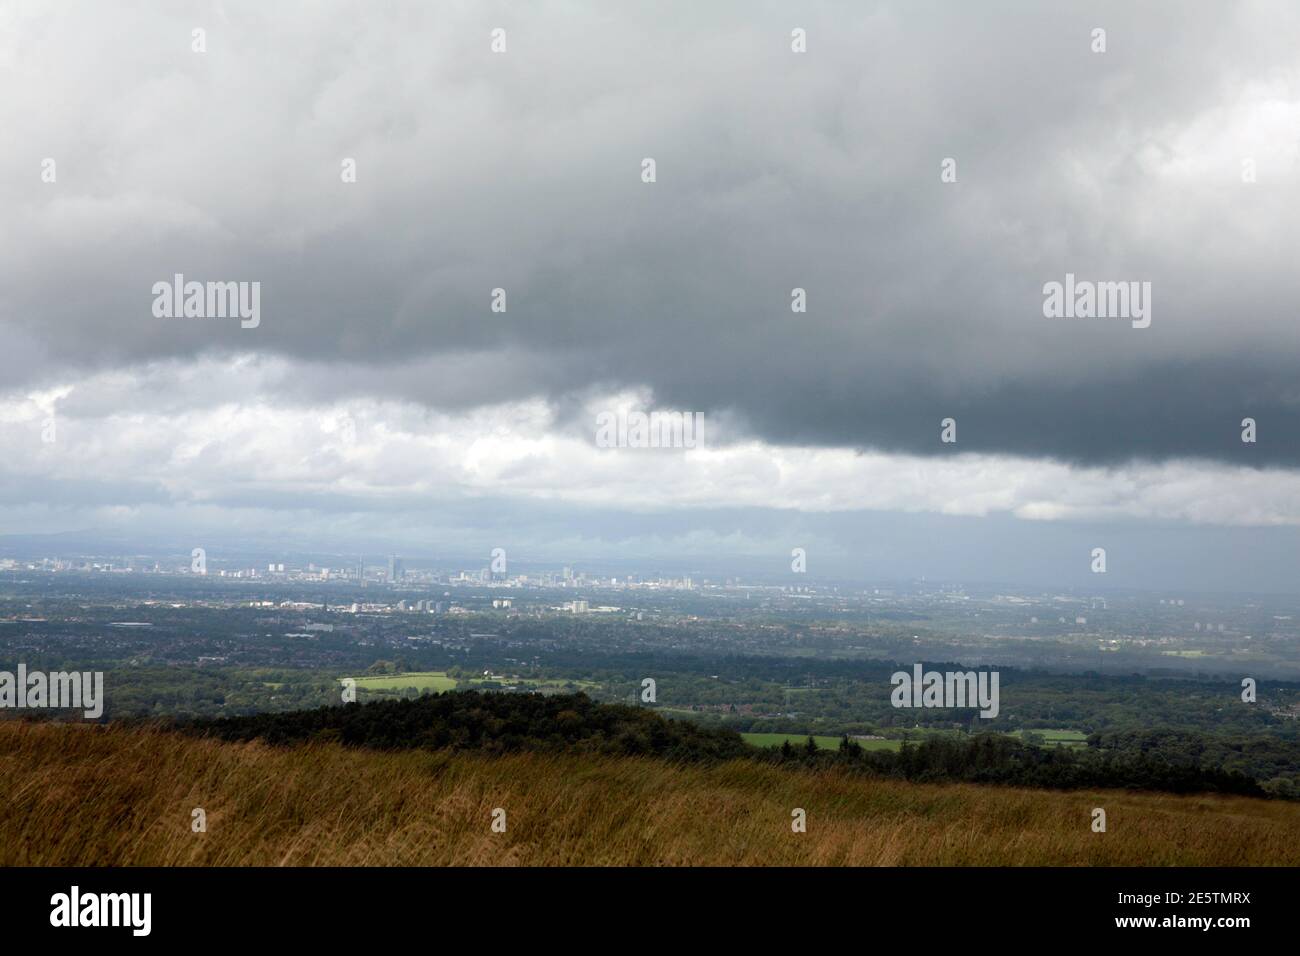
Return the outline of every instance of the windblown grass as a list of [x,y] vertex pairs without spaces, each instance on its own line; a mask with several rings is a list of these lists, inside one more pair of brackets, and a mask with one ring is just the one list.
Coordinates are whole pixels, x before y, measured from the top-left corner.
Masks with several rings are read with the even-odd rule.
[[[968,785],[925,785],[798,771],[742,760],[714,766],[673,766],[655,759],[523,754],[498,757],[412,751],[388,754],[320,743],[283,750],[255,744],[229,744],[149,730],[7,721],[0,723],[0,863],[7,865],[1056,865],[1300,865],[1300,804],[1244,798],[1091,791],[1057,792]],[[1093,807],[1106,808],[1109,833],[1090,832]],[[791,832],[791,809],[807,810],[807,833]],[[206,810],[207,833],[191,832],[192,809]],[[506,809],[507,832],[491,832],[492,810]]]

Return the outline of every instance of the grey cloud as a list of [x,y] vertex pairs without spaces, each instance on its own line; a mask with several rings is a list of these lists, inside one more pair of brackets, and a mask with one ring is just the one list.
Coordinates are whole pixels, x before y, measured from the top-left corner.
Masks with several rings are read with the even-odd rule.
[[[26,9],[5,41],[0,123],[22,147],[0,156],[0,203],[12,211],[0,240],[0,324],[41,363],[0,361],[11,385],[83,369],[244,350],[301,363],[277,388],[288,396],[393,395],[451,409],[541,394],[565,408],[593,387],[648,386],[663,405],[734,415],[768,440],[939,453],[938,420],[957,417],[960,448],[1093,462],[1192,455],[1289,466],[1300,462],[1294,251],[1300,244],[1295,133],[1228,145],[1215,176],[1159,176],[1157,167],[1184,159],[1179,134],[1262,87],[1300,103],[1293,44],[1300,11],[1285,3],[1207,5],[1190,18],[1179,4],[1024,4],[663,5],[644,9],[500,5],[462,10],[327,3],[285,18],[260,5],[231,3],[209,25],[209,54],[188,52],[189,22],[159,4],[126,11]],[[1041,285],[1071,271],[1083,278],[1152,281],[1153,326],[1137,331],[1121,321],[1043,319]],[[263,324],[152,318],[150,286],[178,271],[190,278],[262,281]],[[1243,187],[1236,163],[1251,150],[1261,154],[1261,182]],[[46,154],[59,158],[59,184],[40,184],[37,164]],[[487,53],[487,30],[507,27],[510,53]],[[1260,444],[1242,447],[1238,422],[1259,419]],[[789,53],[791,27],[809,29],[809,54]],[[1109,53],[1088,52],[1091,27],[1108,29]],[[793,286],[809,290],[808,315],[789,312]],[[958,184],[940,185],[939,161],[957,158]],[[340,184],[339,161],[357,157],[359,182]],[[639,182],[641,157],[657,158],[659,182]],[[508,313],[488,312],[490,289],[508,291]]]

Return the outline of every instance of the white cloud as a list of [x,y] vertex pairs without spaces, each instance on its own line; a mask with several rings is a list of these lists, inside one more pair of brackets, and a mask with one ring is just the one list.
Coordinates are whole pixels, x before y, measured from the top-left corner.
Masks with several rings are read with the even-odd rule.
[[[295,362],[242,358],[153,364],[146,368],[99,373],[29,393],[0,393],[0,481],[11,485],[7,506],[78,503],[59,499],[61,483],[76,479],[75,497],[91,482],[99,506],[129,505],[145,491],[176,506],[301,507],[340,512],[362,512],[476,499],[555,502],[645,512],[715,508],[762,508],[821,513],[869,510],[975,516],[1006,513],[1032,521],[1136,519],[1233,526],[1300,525],[1300,474],[1203,462],[1134,463],[1113,469],[961,452],[928,457],[773,445],[744,436],[726,419],[706,419],[703,446],[695,449],[598,448],[594,440],[597,411],[651,406],[648,393],[591,396],[582,412],[565,418],[541,400],[507,403],[458,412],[433,412],[415,403],[367,398],[318,403],[286,399],[302,370]],[[58,440],[41,442],[42,423],[54,413]],[[29,501],[16,500],[19,488],[28,489]]]

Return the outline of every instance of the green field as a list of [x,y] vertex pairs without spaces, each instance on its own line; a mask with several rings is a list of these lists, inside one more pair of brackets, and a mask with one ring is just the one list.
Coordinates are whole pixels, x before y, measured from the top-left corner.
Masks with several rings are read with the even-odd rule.
[[[412,688],[418,692],[439,693],[457,688],[472,689],[482,686],[485,682],[482,678],[472,678],[459,681],[440,671],[365,676],[356,678],[357,689],[372,693],[400,693]],[[523,679],[515,680],[504,678],[493,685],[518,685],[549,693],[568,691],[587,691],[598,689],[600,685],[592,681],[552,679]]]
[[[793,747],[806,745],[807,735],[771,733],[741,733],[742,738],[752,745],[762,747],[779,747],[788,740]],[[898,740],[859,740],[856,742],[866,750],[898,750],[902,742]],[[813,739],[820,749],[839,749],[841,738],[837,736],[814,735]]]
[[457,685],[457,681],[447,676],[445,672],[410,672],[401,674],[379,675],[355,678],[358,689],[373,692],[398,692],[413,688],[418,691],[441,692],[454,689]]
[[[507,681],[510,683],[538,690],[544,693],[550,692],[559,693],[585,692],[589,693],[595,690],[599,690],[601,686],[598,682],[580,679],[534,679],[522,678],[517,681]],[[477,682],[471,680],[471,684]]]
[[[1047,746],[1062,745],[1072,747],[1086,747],[1086,734],[1080,731],[1065,729],[1030,729],[1029,732],[1043,737]],[[1011,736],[1021,737],[1024,731],[1014,731]]]

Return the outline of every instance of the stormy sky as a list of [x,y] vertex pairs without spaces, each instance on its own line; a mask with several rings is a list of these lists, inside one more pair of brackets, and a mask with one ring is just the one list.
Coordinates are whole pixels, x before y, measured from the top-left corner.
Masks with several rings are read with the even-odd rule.
[[[1300,519],[1300,223],[1300,7],[1271,3],[629,3],[6,3],[0,21],[0,534],[102,529],[119,533],[242,534],[437,554],[497,542],[541,558],[779,556],[800,545],[848,572],[882,576],[1034,576],[1089,585],[1088,547],[1126,541],[1109,585],[1294,590]],[[260,282],[261,322],[155,316],[151,287],[179,273],[188,280]],[[594,417],[611,408],[702,412],[703,446],[691,451],[597,447]],[[1151,320],[1044,317],[1042,287],[1071,273],[1082,281],[1151,283]],[[1257,420],[1258,441],[1240,441],[1244,417]],[[793,288],[806,289],[807,312],[791,311]],[[946,417],[956,419],[957,442],[939,441]],[[806,30],[806,53],[792,51],[793,30]],[[495,288],[506,290],[506,312],[490,309]]]

